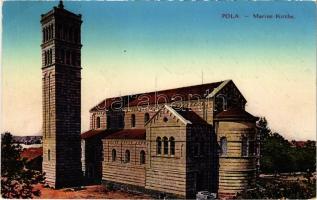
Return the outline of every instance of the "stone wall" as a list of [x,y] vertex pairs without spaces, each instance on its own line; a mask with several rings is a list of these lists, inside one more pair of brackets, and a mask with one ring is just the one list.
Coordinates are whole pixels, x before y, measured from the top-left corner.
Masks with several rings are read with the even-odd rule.
[[[140,152],[143,151],[147,154],[146,147],[146,140],[122,139],[102,139],[103,146],[103,150],[104,156],[103,154],[102,171],[102,180],[115,182],[133,185],[143,187],[145,186],[145,164],[140,163]],[[130,162],[125,162],[125,153],[128,149],[130,153]],[[112,152],[113,148],[116,152],[116,158],[114,161],[112,158]]]
[[81,161],[81,146],[80,142],[81,124],[81,49],[80,35],[81,15],[74,14],[61,8],[55,7],[47,13],[41,16],[42,29],[43,33],[42,48],[42,73],[43,79],[42,83],[43,87],[43,162],[43,171],[46,175],[46,182],[52,187],[56,188],[80,185],[82,176]]
[[[146,189],[175,194],[179,196],[186,197],[186,129],[186,125],[170,113],[163,109],[156,116],[147,126],[146,131],[146,137],[148,148],[146,182]],[[164,155],[164,142],[162,142],[161,154],[157,154],[157,143],[156,141],[159,136],[163,140],[164,136],[169,139],[170,137],[174,137],[175,141],[175,155],[171,155],[170,146],[170,141],[169,143],[168,154]],[[165,117],[167,120],[163,120]]]
[[248,141],[256,141],[256,130],[255,123],[251,122],[235,121],[221,121],[217,123],[217,137],[219,144],[222,137],[226,137],[227,141],[227,153],[220,155],[219,160],[219,188],[218,192],[220,197],[232,197],[238,192],[255,187],[256,173],[256,155],[242,155],[242,138],[244,137],[248,138]]
[[55,95],[55,68],[47,68],[42,71],[43,80],[42,78],[42,89],[43,87],[42,96],[42,101],[43,105],[42,109],[43,115],[43,159],[42,168],[46,175],[46,181],[50,186],[55,186],[56,178],[55,180],[56,174],[56,125],[55,120],[56,116]]
[[217,192],[218,166],[217,145],[216,136],[213,131],[211,125],[203,125],[191,125],[187,126],[187,137],[186,135],[187,148],[186,152],[187,156],[186,169],[186,185],[187,197],[194,198],[196,193],[199,191],[208,191],[216,193]]

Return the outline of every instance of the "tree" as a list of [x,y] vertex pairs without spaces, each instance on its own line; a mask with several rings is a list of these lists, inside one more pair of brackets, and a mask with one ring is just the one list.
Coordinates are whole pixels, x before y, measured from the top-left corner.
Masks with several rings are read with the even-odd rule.
[[[305,172],[308,170],[315,170],[316,166],[316,145],[314,141],[307,141],[305,147],[292,147],[290,143],[282,136],[278,133],[272,132],[268,126],[268,122],[265,118],[261,118],[257,124],[258,132],[260,135],[260,155],[261,153],[260,162],[260,171],[263,173],[272,173],[291,172],[300,171]],[[297,142],[294,140],[293,144]]]
[[260,133],[261,141],[265,141],[270,135],[271,131],[269,127],[268,128],[268,123],[265,117],[261,117],[259,121],[257,123],[257,127],[259,135]]
[[40,190],[34,190],[33,185],[38,183],[44,181],[44,177],[42,173],[37,171],[31,170],[25,168],[26,160],[21,158],[20,154],[22,150],[21,145],[13,143],[13,139],[12,135],[8,132],[6,132],[3,137],[1,143],[1,194],[3,198],[32,198],[40,195]]

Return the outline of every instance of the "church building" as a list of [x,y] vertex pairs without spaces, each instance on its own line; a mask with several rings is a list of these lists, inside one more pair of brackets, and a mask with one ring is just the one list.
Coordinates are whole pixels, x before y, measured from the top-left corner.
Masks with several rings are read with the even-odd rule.
[[73,14],[65,9],[62,2],[41,18],[43,34],[42,48],[43,96],[43,170],[46,174],[46,180],[51,186],[56,188],[79,185],[85,182],[101,183],[118,189],[148,193],[154,197],[193,198],[198,191],[207,191],[218,194],[218,197],[233,197],[238,192],[255,187],[256,171],[258,157],[257,146],[256,124],[257,118],[245,111],[246,100],[232,80],[228,80],[178,88],[108,98],[96,104],[90,111],[90,130],[80,134],[81,82],[81,42],[80,37],[81,15]]

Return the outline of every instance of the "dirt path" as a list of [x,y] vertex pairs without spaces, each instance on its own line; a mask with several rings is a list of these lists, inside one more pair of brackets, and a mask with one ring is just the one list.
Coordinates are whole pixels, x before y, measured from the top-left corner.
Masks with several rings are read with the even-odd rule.
[[35,189],[40,189],[41,193],[40,197],[37,198],[46,199],[150,199],[150,197],[146,195],[140,194],[141,195],[126,193],[128,192],[116,191],[106,192],[105,188],[103,186],[99,185],[86,186],[82,189],[78,190],[70,189],[72,188],[66,189],[62,189],[56,190],[48,188],[43,187],[43,185],[37,185],[36,184]]

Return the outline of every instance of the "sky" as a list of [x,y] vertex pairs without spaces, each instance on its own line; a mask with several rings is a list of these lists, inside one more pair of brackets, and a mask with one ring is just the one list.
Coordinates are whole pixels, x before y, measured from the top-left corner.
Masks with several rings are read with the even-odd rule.
[[[65,1],[65,9],[83,15],[82,34],[82,131],[89,130],[89,109],[107,97],[172,88],[232,79],[247,100],[246,110],[256,116],[266,117],[272,130],[278,132],[288,139],[304,140],[309,139],[316,139],[316,8],[314,2],[296,2],[282,1],[272,2],[176,1],[131,1],[127,2],[101,1]],[[41,61],[41,36],[40,15],[45,13],[57,5],[58,1],[5,1],[2,5],[1,91],[1,132],[8,131],[16,135],[40,135],[42,126]],[[254,14],[274,16],[270,19],[262,19],[254,18]],[[292,15],[292,19],[276,19],[275,15]],[[223,14],[231,14],[239,18],[222,18]]]

